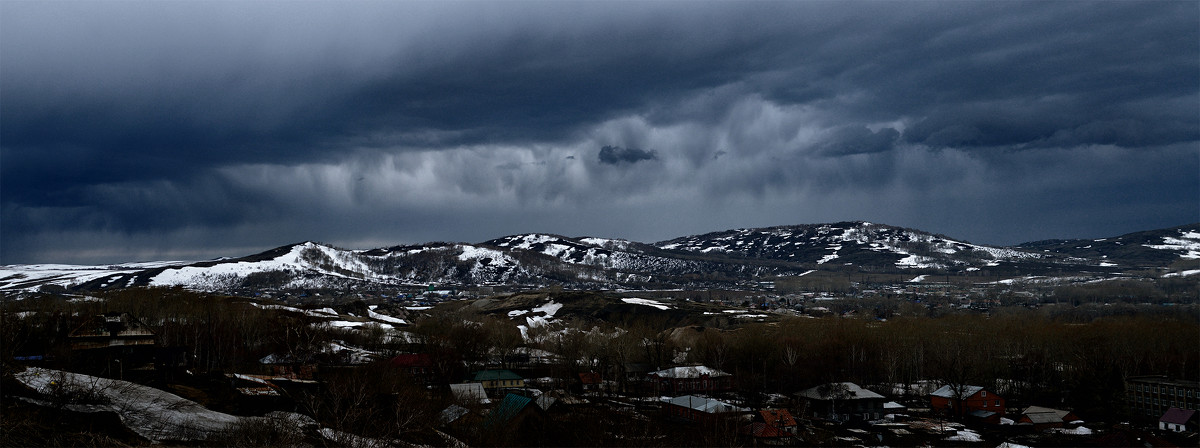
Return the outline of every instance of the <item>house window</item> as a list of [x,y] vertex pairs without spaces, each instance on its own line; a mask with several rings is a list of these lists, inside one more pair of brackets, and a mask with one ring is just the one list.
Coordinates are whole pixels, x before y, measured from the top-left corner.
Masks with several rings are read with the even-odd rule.
[[981,395],[982,397],[986,397],[987,395],[986,391],[981,391]]
[[985,408],[989,407],[988,406],[988,402],[985,400],[983,403],[982,407]]
[[1000,406],[1000,400],[995,400],[995,406],[998,407]]

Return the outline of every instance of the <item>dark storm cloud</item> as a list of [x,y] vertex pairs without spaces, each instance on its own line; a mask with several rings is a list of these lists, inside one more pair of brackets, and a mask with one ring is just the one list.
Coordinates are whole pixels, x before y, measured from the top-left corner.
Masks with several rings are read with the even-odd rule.
[[[1073,171],[1061,180],[1103,194],[1126,190],[1127,211],[1152,199],[1195,205],[1195,176],[1124,178],[1119,183],[1108,173],[1077,172],[1089,157],[1104,157],[1104,166],[1146,166],[1148,159],[1184,168],[1196,165],[1200,109],[1200,4],[1169,2],[799,2],[610,4],[606,3],[424,3],[0,2],[0,213],[4,262],[25,261],[67,233],[84,242],[91,231],[118,246],[177,238],[197,245],[236,232],[236,246],[254,245],[255,230],[288,227],[298,239],[386,239],[395,235],[428,235],[414,214],[488,217],[477,222],[519,221],[525,214],[568,225],[573,203],[614,203],[608,212],[673,210],[696,204],[731,204],[726,211],[746,223],[713,216],[695,218],[699,230],[828,219],[899,219],[929,211],[920,199],[960,195],[959,205],[997,198],[991,193],[1031,171],[1054,177],[1053,168]],[[848,204],[878,196],[913,207],[913,211],[787,215],[741,209],[756,200],[794,210],[827,196]],[[1149,227],[1195,219],[1193,205],[1145,219]],[[977,222],[998,222],[981,211]],[[1094,209],[1079,212],[1099,221]]]
[[649,151],[636,148],[628,148],[617,146],[603,146],[598,153],[598,160],[602,163],[612,165],[618,165],[622,163],[635,163],[646,160],[656,160],[657,156],[656,151],[650,150]]
[[888,151],[892,150],[900,134],[897,130],[890,128],[884,128],[873,132],[865,127],[852,125],[838,128],[822,144],[821,153],[835,156],[840,155],[867,154]]

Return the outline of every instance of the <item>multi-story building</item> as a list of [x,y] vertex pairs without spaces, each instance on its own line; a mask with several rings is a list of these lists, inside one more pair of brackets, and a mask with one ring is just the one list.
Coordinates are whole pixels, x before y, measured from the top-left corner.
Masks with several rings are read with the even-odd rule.
[[1131,377],[1126,382],[1126,395],[1129,407],[1135,415],[1157,419],[1172,407],[1193,410],[1200,409],[1200,381],[1175,379],[1162,375]]

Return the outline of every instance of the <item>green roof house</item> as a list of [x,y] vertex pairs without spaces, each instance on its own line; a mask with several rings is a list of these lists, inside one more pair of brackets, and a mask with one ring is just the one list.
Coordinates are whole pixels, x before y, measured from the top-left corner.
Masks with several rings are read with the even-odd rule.
[[523,378],[510,370],[504,369],[490,369],[474,372],[471,382],[482,383],[485,390],[489,391],[508,388],[525,388],[525,383]]

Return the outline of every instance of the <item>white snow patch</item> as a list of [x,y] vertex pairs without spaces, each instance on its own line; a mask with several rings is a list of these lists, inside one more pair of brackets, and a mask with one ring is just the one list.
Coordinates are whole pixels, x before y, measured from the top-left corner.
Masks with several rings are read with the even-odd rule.
[[1200,259],[1200,232],[1186,231],[1180,231],[1180,237],[1164,237],[1162,245],[1143,245],[1146,247],[1162,250],[1179,251],[1185,252],[1180,254],[1181,258],[1190,259]]
[[944,440],[952,441],[973,442],[982,442],[983,440],[981,436],[977,433],[969,429],[963,428],[958,430],[957,435],[945,438]]
[[373,310],[379,306],[373,304],[368,311],[368,316],[373,319],[379,320],[390,323],[401,325],[407,325],[407,322],[405,320],[376,312]]
[[658,309],[663,310],[671,309],[671,306],[662,303],[654,300],[649,299],[635,298],[622,298],[621,300],[626,303],[653,307]]
[[490,258],[495,262],[503,262],[506,257],[504,253],[497,250],[467,245],[462,245],[461,248],[463,252],[457,257],[461,261],[466,261],[480,259]]
[[1078,435],[1089,435],[1094,434],[1092,430],[1085,427],[1081,426],[1073,429],[1055,428],[1050,429],[1051,432],[1055,432],[1063,434]]
[[927,275],[919,275],[908,281],[910,283],[919,283],[924,281],[927,277]]
[[70,404],[66,408],[80,412],[112,411],[120,415],[122,423],[138,434],[152,441],[169,440],[203,440],[225,433],[229,426],[251,417],[241,417],[210,410],[194,402],[161,390],[129,382],[41,368],[29,368],[13,376],[19,381],[42,394],[53,395],[56,390],[67,388],[85,392],[103,400],[94,404]]
[[817,264],[823,264],[832,260],[839,258],[838,251],[843,247],[840,245],[835,245],[828,248],[834,251],[833,253],[823,256],[819,261],[818,259]]
[[1200,270],[1188,270],[1184,271],[1164,274],[1163,277],[1186,277],[1198,274],[1200,274]]

